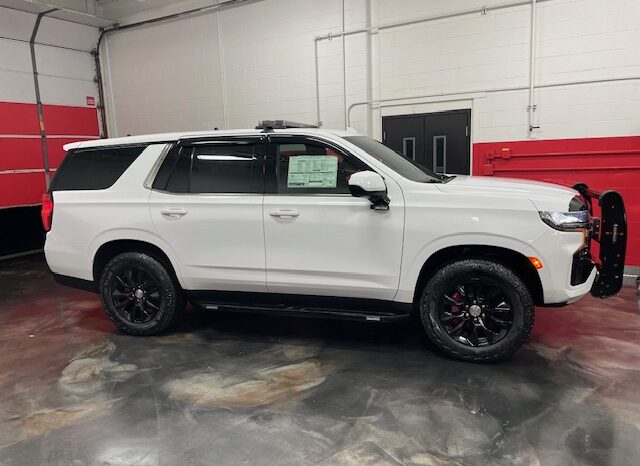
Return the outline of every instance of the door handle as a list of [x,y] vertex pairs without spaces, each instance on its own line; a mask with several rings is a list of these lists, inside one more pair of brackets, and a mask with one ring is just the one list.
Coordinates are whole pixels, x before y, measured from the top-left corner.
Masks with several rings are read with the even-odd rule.
[[300,212],[296,210],[275,210],[270,212],[270,216],[274,217],[283,218],[294,218],[299,216]]
[[160,212],[163,216],[171,218],[180,218],[188,213],[189,212],[185,209],[181,208],[169,208],[165,209],[162,209]]

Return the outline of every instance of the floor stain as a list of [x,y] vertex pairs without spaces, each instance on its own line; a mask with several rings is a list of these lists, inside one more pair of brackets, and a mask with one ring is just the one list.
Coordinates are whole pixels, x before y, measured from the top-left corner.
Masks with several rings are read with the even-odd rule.
[[410,458],[406,463],[413,466],[460,466],[460,463],[456,461],[448,459],[442,459],[429,453],[417,453]]
[[231,379],[216,373],[202,373],[171,381],[165,384],[164,389],[172,399],[198,406],[237,407],[250,407],[270,404],[315,387],[323,383],[326,379],[327,367],[322,365],[316,359],[257,371],[254,378],[240,381]]
[[375,443],[371,441],[368,441],[339,451],[326,460],[319,464],[326,466],[332,465],[353,466],[361,465],[378,466],[399,466],[403,464],[397,461]]
[[137,370],[137,366],[133,364],[124,364],[113,361],[109,358],[116,348],[115,344],[109,340],[90,348],[73,359],[63,370],[58,383],[63,390],[78,395],[86,395],[96,393],[103,389],[105,382],[124,382],[134,375]]
[[72,425],[87,419],[94,419],[109,409],[116,400],[107,398],[103,396],[99,396],[87,401],[63,407],[39,410],[31,413],[26,416],[16,416],[11,419],[6,419],[2,421],[6,428],[0,430],[0,450],[15,443],[46,434],[57,429]]

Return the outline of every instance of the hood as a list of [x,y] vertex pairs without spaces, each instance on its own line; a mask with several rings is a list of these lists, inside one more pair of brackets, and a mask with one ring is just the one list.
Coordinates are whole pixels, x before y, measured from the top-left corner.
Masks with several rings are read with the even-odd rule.
[[438,189],[444,192],[482,196],[528,199],[535,205],[538,210],[545,210],[568,211],[570,200],[579,193],[571,188],[555,184],[537,181],[508,178],[501,178],[485,176],[474,176],[456,175],[456,177],[448,182],[437,185]]

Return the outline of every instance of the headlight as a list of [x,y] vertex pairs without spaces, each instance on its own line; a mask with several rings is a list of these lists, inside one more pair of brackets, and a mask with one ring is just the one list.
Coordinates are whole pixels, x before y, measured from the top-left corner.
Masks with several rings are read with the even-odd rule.
[[565,231],[581,231],[588,227],[589,215],[588,211],[584,210],[571,212],[540,211],[539,213],[541,220],[556,230]]

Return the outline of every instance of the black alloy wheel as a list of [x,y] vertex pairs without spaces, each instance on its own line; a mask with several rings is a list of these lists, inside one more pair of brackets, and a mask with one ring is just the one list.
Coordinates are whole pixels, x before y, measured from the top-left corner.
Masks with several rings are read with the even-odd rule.
[[443,293],[439,301],[438,316],[441,324],[446,332],[452,339],[469,346],[475,347],[493,345],[506,336],[513,324],[513,307],[505,292],[499,284],[487,277],[476,277],[455,286],[447,292]]
[[159,286],[151,275],[139,268],[129,268],[117,273],[113,273],[110,282],[110,291],[115,310],[121,318],[132,323],[146,323],[154,319],[159,311],[161,306],[161,295]]

